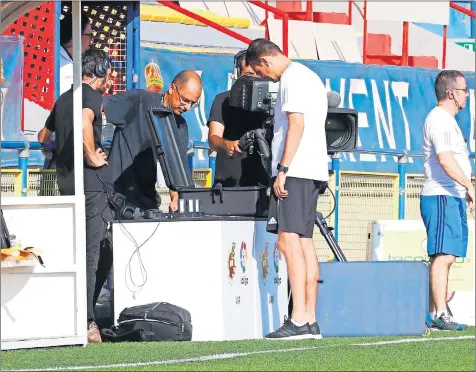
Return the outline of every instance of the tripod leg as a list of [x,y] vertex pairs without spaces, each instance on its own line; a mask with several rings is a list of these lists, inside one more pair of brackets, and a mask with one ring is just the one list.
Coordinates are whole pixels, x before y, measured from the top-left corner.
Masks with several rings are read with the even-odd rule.
[[337,260],[341,262],[346,262],[347,260],[342,250],[335,239],[333,235],[330,231],[326,222],[321,212],[316,212],[316,218],[315,222],[326,241],[329,247],[332,251]]

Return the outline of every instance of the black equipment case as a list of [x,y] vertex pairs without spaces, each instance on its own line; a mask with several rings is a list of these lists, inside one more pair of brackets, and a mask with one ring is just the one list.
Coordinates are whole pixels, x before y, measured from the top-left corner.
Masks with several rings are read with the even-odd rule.
[[180,199],[184,200],[184,212],[202,215],[225,216],[240,216],[261,217],[266,216],[269,200],[266,187],[255,186],[251,187],[237,187],[225,188],[218,186],[211,188],[195,188],[190,171],[180,154],[178,142],[178,131],[172,111],[162,108],[150,108],[149,113],[149,123],[153,141],[155,154],[162,170],[167,187],[178,192]]

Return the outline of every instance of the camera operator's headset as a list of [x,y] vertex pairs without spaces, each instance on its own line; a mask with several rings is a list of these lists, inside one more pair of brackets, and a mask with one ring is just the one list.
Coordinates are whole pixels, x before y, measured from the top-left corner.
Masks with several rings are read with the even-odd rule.
[[101,59],[97,61],[95,68],[94,73],[97,78],[104,78],[107,74],[107,72],[110,66],[110,63],[109,58],[104,58],[106,59]]
[[241,71],[241,66],[238,65],[238,59],[239,59],[244,55],[246,54],[246,50],[243,50],[239,52],[234,56],[234,65],[232,78],[235,82],[237,80],[239,76],[239,72]]

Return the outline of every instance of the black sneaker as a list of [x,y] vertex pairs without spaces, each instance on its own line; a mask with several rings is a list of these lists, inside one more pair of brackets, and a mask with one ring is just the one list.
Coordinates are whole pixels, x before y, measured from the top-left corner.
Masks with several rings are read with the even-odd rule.
[[312,338],[317,339],[322,339],[322,335],[321,335],[319,326],[318,326],[317,322],[312,323],[314,324],[309,325],[309,330],[312,336]]
[[432,320],[433,326],[432,328],[443,331],[465,330],[469,327],[467,326],[469,325],[461,324],[454,322],[452,317],[444,312],[439,317]]
[[299,327],[292,323],[291,318],[286,318],[283,325],[276,331],[268,334],[264,337],[269,340],[292,340],[309,339],[314,337],[310,332],[309,323]]

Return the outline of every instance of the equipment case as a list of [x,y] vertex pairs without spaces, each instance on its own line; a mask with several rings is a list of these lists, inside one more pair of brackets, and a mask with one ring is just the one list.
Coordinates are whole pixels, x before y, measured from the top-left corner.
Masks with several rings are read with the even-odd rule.
[[236,187],[224,188],[219,186],[210,188],[198,188],[194,187],[190,170],[183,160],[177,142],[178,132],[172,111],[162,108],[152,108],[149,112],[149,123],[151,131],[155,154],[162,170],[167,187],[178,192],[180,199],[184,200],[184,212],[203,215],[224,216],[252,216],[259,217],[266,216],[269,202],[266,187],[255,186],[247,187]]

